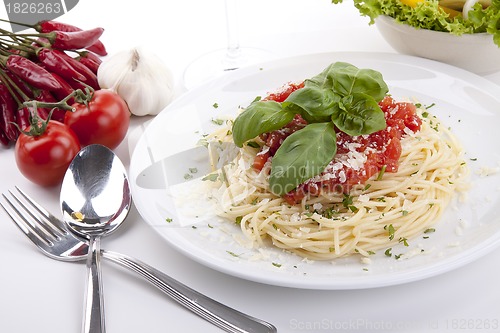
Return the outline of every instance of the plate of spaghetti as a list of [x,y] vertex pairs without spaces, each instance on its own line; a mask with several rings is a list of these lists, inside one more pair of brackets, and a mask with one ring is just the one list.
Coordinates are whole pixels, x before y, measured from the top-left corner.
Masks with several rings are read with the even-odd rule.
[[500,151],[496,146],[500,135],[496,129],[500,119],[500,87],[476,75],[445,64],[404,55],[344,52],[309,55],[265,63],[235,71],[190,91],[171,104],[150,123],[138,141],[131,160],[130,173],[135,204],[142,217],[169,243],[185,255],[209,267],[234,276],[266,284],[307,289],[360,289],[400,284],[434,276],[464,265],[496,248],[500,241],[500,217],[494,212],[500,203]]

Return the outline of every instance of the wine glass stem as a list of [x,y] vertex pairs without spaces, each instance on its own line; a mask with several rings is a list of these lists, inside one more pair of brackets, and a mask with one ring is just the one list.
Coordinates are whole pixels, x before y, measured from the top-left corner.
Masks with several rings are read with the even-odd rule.
[[226,12],[227,38],[227,47],[226,58],[230,59],[238,58],[240,51],[238,23],[237,0],[225,0]]

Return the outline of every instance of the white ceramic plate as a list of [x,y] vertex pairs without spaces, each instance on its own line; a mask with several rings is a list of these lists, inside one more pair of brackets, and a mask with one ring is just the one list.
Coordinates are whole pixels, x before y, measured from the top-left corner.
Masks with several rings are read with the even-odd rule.
[[[312,289],[360,289],[398,284],[418,280],[446,272],[470,262],[492,250],[500,243],[500,174],[500,150],[497,145],[500,140],[500,88],[487,80],[460,69],[429,60],[394,54],[366,53],[329,53],[304,56],[271,62],[239,70],[198,87],[179,98],[156,117],[147,128],[137,144],[131,161],[130,176],[135,204],[143,218],[169,243],[185,255],[209,267],[241,278],[273,285]],[[212,120],[228,115],[235,115],[238,106],[246,106],[257,96],[261,96],[280,87],[286,82],[302,80],[318,73],[332,62],[347,61],[361,68],[372,68],[381,72],[389,86],[391,94],[397,99],[415,98],[425,105],[436,104],[430,111],[436,115],[458,136],[466,150],[468,162],[472,171],[472,187],[464,204],[450,206],[428,239],[418,238],[410,241],[410,246],[393,248],[392,253],[404,255],[399,260],[384,255],[384,250],[370,257],[370,263],[363,262],[356,256],[341,259],[331,262],[309,261],[273,248],[249,249],[237,240],[241,238],[240,229],[216,216],[199,179],[209,167],[205,149],[194,149],[202,135],[218,128]]]

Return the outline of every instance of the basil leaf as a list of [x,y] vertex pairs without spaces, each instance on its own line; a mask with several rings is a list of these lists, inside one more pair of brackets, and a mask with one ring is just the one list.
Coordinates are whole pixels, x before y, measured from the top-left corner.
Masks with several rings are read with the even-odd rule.
[[347,96],[356,93],[364,93],[373,97],[377,102],[382,100],[388,92],[388,86],[384,81],[381,73],[371,69],[360,69],[353,65],[343,62],[337,62],[330,65],[321,73],[310,79],[305,81],[306,86],[310,85],[332,90],[337,94],[341,96]]
[[346,96],[358,93],[364,93],[374,98],[378,102],[384,98],[388,91],[388,87],[384,81],[381,73],[371,69],[360,69],[352,65],[341,63],[337,63],[333,65],[334,75],[333,90],[341,96]]
[[251,103],[235,120],[232,129],[233,141],[238,147],[242,147],[244,142],[254,138],[261,134],[276,130],[281,128],[293,120],[295,114],[293,111],[283,109],[280,103],[271,100],[263,101],[258,100]]
[[326,68],[319,74],[309,79],[305,80],[305,86],[317,86],[326,89],[333,89],[336,73],[336,71],[340,70],[346,67],[355,67],[349,63],[341,62],[337,62],[332,64],[331,64]]
[[332,122],[342,131],[352,136],[369,134],[384,129],[386,125],[384,114],[375,100],[371,96],[361,93],[357,93],[344,97],[334,108],[334,112],[332,116]]
[[291,108],[300,112],[304,119],[310,123],[315,122],[328,122],[333,112],[332,106],[340,101],[340,96],[336,95],[332,90],[323,89],[316,86],[308,86],[295,91],[287,97],[283,104],[284,107]]
[[300,184],[309,179],[321,173],[332,160],[336,153],[336,136],[333,124],[329,122],[327,123],[318,123],[310,124],[286,138],[272,159],[270,178],[270,190],[277,195],[283,195],[294,189]]

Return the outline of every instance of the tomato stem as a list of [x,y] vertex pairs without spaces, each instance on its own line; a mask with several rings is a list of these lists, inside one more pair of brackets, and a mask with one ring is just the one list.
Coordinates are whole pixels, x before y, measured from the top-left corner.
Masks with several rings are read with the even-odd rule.
[[67,103],[67,101],[82,91],[78,89],[73,92],[59,102],[43,102],[34,100],[25,102],[24,101],[23,106],[27,107],[42,108],[48,108],[52,109],[56,108],[69,111],[74,111],[74,108]]

